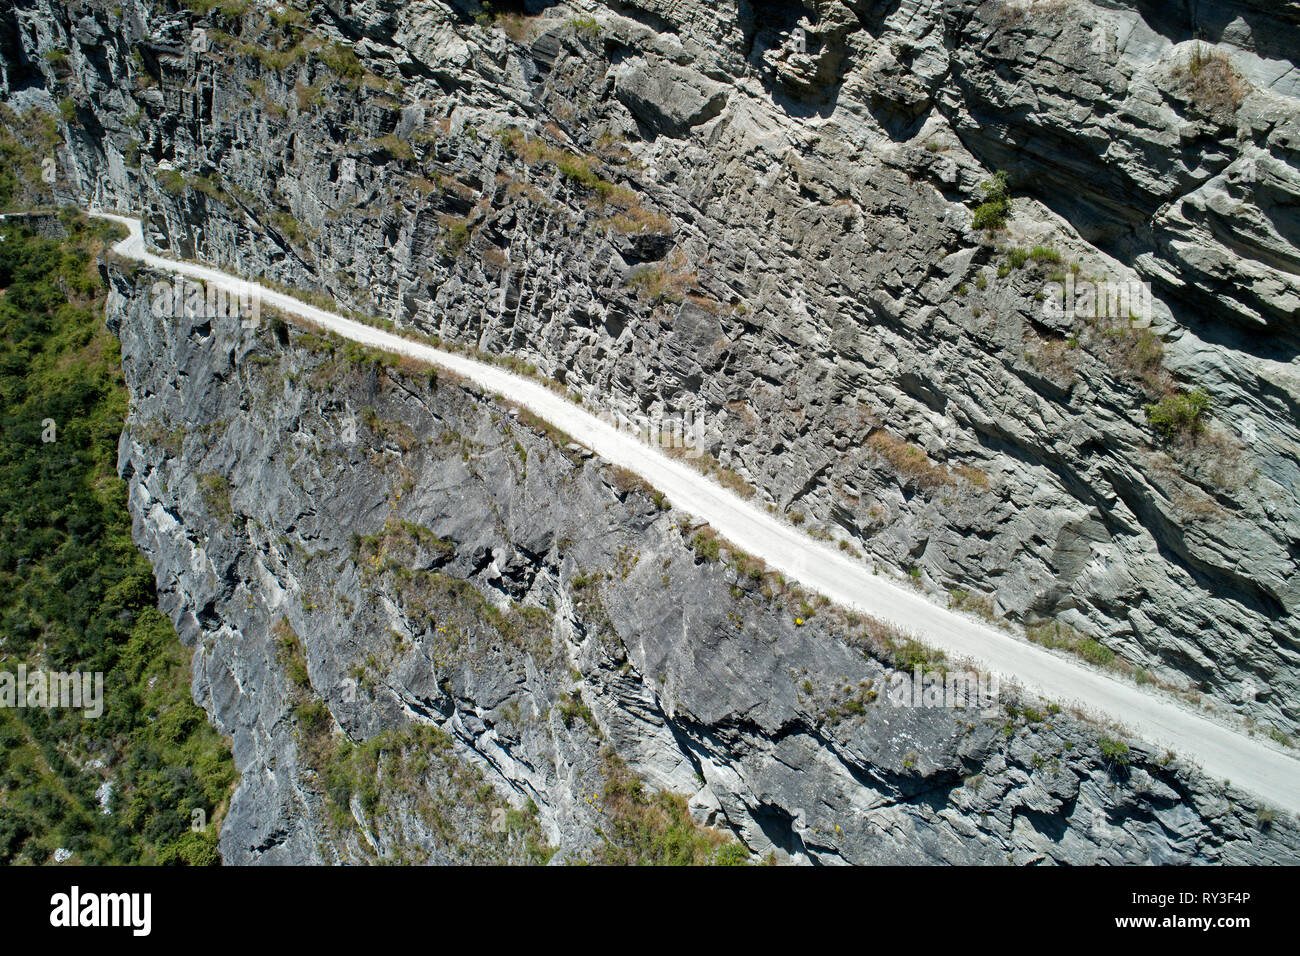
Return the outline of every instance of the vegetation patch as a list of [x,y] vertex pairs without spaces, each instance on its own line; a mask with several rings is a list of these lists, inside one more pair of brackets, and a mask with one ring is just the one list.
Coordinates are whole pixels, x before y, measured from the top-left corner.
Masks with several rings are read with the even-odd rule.
[[639,298],[653,305],[665,303],[680,303],[685,299],[687,291],[698,281],[698,274],[684,265],[684,256],[678,255],[670,264],[658,266],[646,266],[632,272],[626,281],[627,286],[635,291]]
[[467,219],[444,215],[439,218],[444,237],[442,247],[445,253],[453,258],[460,255],[469,244],[470,232]]
[[572,728],[575,721],[580,720],[587,725],[594,735],[599,738],[603,736],[592,712],[579,695],[566,693],[562,697],[557,709],[566,728]]
[[620,466],[612,465],[608,470],[613,486],[619,490],[621,496],[625,496],[630,493],[639,493],[650,499],[655,505],[658,510],[668,510],[670,506],[663,494],[638,475]]
[[1199,111],[1221,123],[1229,121],[1236,112],[1248,91],[1248,84],[1231,65],[1227,55],[1197,42],[1186,63],[1176,66],[1172,74],[1179,90]]
[[974,613],[992,623],[998,620],[994,607],[993,596],[974,593],[960,589],[953,589],[948,595],[948,607],[955,609]]
[[1065,650],[1092,664],[1102,667],[1111,667],[1116,665],[1118,659],[1113,651],[1091,638],[1086,637],[1059,621],[1052,621],[1026,628],[1026,636],[1030,641],[1044,647]]
[[602,755],[602,769],[606,779],[600,797],[600,807],[604,820],[599,830],[604,843],[595,853],[596,863],[613,866],[653,866],[746,865],[750,856],[745,846],[721,831],[697,825],[690,818],[686,797],[668,792],[650,793],[612,749],[606,748]]
[[53,116],[36,109],[21,114],[0,103],[0,210],[25,210],[50,202],[54,195],[44,176],[49,161],[54,160],[60,140],[57,122]]
[[983,202],[975,208],[972,227],[989,232],[1003,229],[1010,214],[1011,208],[1007,175],[1005,171],[998,171],[991,180],[983,181],[980,186],[983,196]]
[[1113,765],[1126,766],[1131,760],[1130,748],[1124,742],[1107,737],[1102,737],[1099,741],[1099,749],[1106,762]]
[[351,48],[335,41],[330,45],[321,48],[317,53],[317,57],[323,65],[339,76],[348,79],[356,80],[361,78],[365,72],[364,66]]
[[86,864],[219,864],[215,836],[237,775],[226,743],[190,698],[190,655],[157,607],[152,568],[132,542],[125,483],[116,474],[117,446],[128,405],[117,342],[103,325],[104,294],[95,260],[118,229],[68,212],[61,216],[67,240],[44,239],[10,223],[0,227],[0,431],[0,585],[8,597],[2,610],[6,672],[23,662],[30,669],[100,672],[104,675],[104,713],[96,720],[72,709],[0,708],[0,862],[46,863],[56,849],[69,850],[73,861]]
[[721,555],[721,541],[713,529],[706,527],[699,530],[691,539],[690,546],[705,562],[719,562]]
[[925,489],[931,490],[956,483],[951,474],[944,468],[933,463],[922,449],[903,440],[881,428],[869,435],[867,444],[878,456],[887,462],[899,475],[912,480]]
[[1205,429],[1204,418],[1210,406],[1210,396],[1203,389],[1196,389],[1191,392],[1181,392],[1166,396],[1155,403],[1144,405],[1144,412],[1149,423],[1161,440],[1168,441],[1181,437],[1197,435]]
[[[356,853],[373,863],[425,863],[437,858],[463,863],[504,863],[545,865],[556,851],[544,839],[535,805],[531,801],[522,808],[511,808],[476,768],[457,757],[450,737],[440,729],[422,724],[412,724],[382,732],[359,744],[329,733],[318,739],[310,753],[317,787],[323,791],[333,829],[344,837],[350,836]],[[405,826],[399,814],[411,812],[434,838],[433,848],[402,843]],[[362,831],[382,831],[384,854],[380,857]]]
[[578,35],[593,39],[600,35],[600,26],[597,20],[589,15],[571,17],[567,22],[569,27]]
[[932,649],[909,637],[904,637],[891,633],[885,633],[878,636],[886,651],[886,660],[895,668],[906,671],[912,671],[919,667],[924,674],[936,673],[941,674],[945,673],[945,654],[940,650]]
[[414,159],[414,152],[410,144],[401,139],[394,134],[390,133],[370,141],[370,148],[399,161],[409,161]]

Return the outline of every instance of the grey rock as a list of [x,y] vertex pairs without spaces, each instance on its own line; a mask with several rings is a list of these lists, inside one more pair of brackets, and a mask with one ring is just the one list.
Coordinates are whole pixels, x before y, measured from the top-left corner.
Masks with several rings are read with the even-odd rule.
[[[997,709],[904,705],[884,691],[901,677],[862,633],[865,624],[826,610],[796,625],[797,600],[741,586],[740,567],[701,559],[688,545],[694,530],[595,458],[584,458],[529,430],[507,407],[444,376],[366,362],[298,329],[242,328],[237,318],[167,318],[152,313],[147,274],[130,277],[111,266],[110,326],[120,338],[132,408],[119,450],[138,542],[154,564],[161,604],[194,652],[194,696],[231,740],[242,779],[222,828],[221,850],[228,863],[515,860],[523,850],[493,834],[490,810],[532,805],[557,862],[590,859],[601,843],[600,787],[609,747],[651,787],[688,795],[695,820],[731,833],[754,855],[817,863],[926,862],[1283,862],[1298,858],[1300,835],[1290,817],[1268,820],[1251,798],[1135,747],[1124,765],[1101,755],[1099,731],[1065,712],[1031,712],[1014,694],[1002,693]],[[334,740],[361,744],[402,727],[435,726],[451,741],[442,771],[388,793],[380,815],[353,792],[343,816],[314,757],[281,646],[286,627],[301,640],[309,687],[328,709]],[[483,783],[461,802],[429,810],[463,775]],[[364,410],[347,438],[348,409]]]
[[[286,53],[283,67],[227,42],[195,55],[187,39],[213,18],[127,2],[30,0],[0,10],[0,98],[15,109],[51,112],[72,98],[79,119],[59,127],[57,199],[139,210],[161,248],[311,291],[415,330],[525,361],[602,411],[694,415],[710,454],[757,489],[757,498],[860,550],[886,574],[915,568],[925,589],[966,592],[1018,627],[1060,621],[1201,703],[1279,735],[1300,733],[1297,627],[1300,455],[1296,118],[1300,21],[1292,3],[1228,0],[1195,9],[1141,3],[819,2],[806,9],[634,0],[615,11],[592,5],[600,36],[576,33],[567,7],[542,10],[519,41],[454,5],[358,4],[313,16],[305,30],[325,43],[353,36],[364,77],[338,77],[315,55],[288,56],[290,36],[250,21],[241,43]],[[1082,277],[1152,285],[1152,338],[1051,314],[1039,297],[1072,262]],[[1157,442],[1142,410],[1168,389],[1200,388],[1212,398],[1207,430],[1194,445]],[[595,174],[636,198],[600,191],[506,150],[496,132],[508,128],[592,158]],[[1007,231],[991,238],[970,228],[982,183],[1006,169],[1015,197]],[[998,820],[999,850],[1042,858],[1033,818]],[[1009,267],[1006,248],[1054,247],[1063,260]],[[1214,62],[1208,88],[1189,79],[1198,35]],[[235,665],[214,685],[228,698],[239,685]],[[890,822],[872,840],[900,841],[908,826]],[[639,653],[671,658],[647,637]],[[701,788],[663,769],[684,794]],[[66,49],[64,67],[43,55]]]

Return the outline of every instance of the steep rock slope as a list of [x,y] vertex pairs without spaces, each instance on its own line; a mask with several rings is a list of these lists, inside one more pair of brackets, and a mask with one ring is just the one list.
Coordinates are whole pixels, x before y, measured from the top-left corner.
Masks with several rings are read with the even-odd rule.
[[231,740],[242,778],[221,833],[226,862],[607,860],[612,847],[643,846],[625,812],[631,780],[687,796],[694,820],[740,843],[698,829],[693,839],[732,860],[752,854],[819,862],[1283,862],[1300,854],[1295,825],[1168,755],[1143,752],[1063,714],[1003,691],[993,708],[895,705],[896,677],[937,667],[920,649],[808,601],[665,511],[650,491],[491,399],[425,369],[402,366],[275,320],[249,330],[234,319],[155,315],[150,276],[110,269],[109,326],[120,336],[133,409],[119,451],[139,542],[155,566],[161,604],[194,652],[196,697]]
[[[254,274],[326,291],[345,304],[534,364],[600,408],[703,419],[709,453],[771,504],[942,594],[953,591],[1017,623],[1095,639],[1143,679],[1155,677],[1287,734],[1297,729],[1297,363],[1296,76],[1289,57],[1299,41],[1296,3],[1222,3],[1196,15],[1166,4],[1065,2],[657,3],[538,5],[493,23],[473,4],[220,5],[203,14],[157,4],[26,0],[0,15],[5,63],[0,89],[12,107],[62,115],[55,194],[144,210],[159,245]],[[1151,323],[1063,317],[1046,304],[1064,280],[1152,284]],[[1143,408],[1200,391],[1210,398],[1207,428],[1155,433]],[[1005,231],[974,230],[971,217],[996,169],[1008,170],[1014,199]]]

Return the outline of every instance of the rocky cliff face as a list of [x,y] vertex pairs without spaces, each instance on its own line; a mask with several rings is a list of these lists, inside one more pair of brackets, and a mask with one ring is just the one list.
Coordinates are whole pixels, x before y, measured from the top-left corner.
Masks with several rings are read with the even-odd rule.
[[[306,289],[407,326],[528,362],[598,408],[702,418],[710,458],[773,507],[958,603],[1120,660],[1137,679],[1158,679],[1281,736],[1297,731],[1298,398],[1297,97],[1293,50],[1300,48],[1300,4],[1242,0],[1199,7],[1141,2],[895,2],[538,4],[490,23],[472,3],[221,4],[201,13],[164,4],[22,0],[0,14],[1,92],[12,108],[61,116],[55,194],[141,210],[158,246]],[[793,659],[740,651],[705,682],[763,702],[695,700],[682,730],[668,703],[630,707],[647,718],[620,731],[595,705],[623,685],[582,684],[603,732],[657,754],[632,764],[654,784],[681,791],[708,766],[685,741],[727,749],[726,767],[751,747],[780,764],[795,749],[836,779],[897,806],[897,830],[817,850],[828,858],[913,853],[918,800],[941,818],[934,784],[872,778],[882,748],[927,755],[950,791],[959,746],[940,729],[864,732],[856,755],[794,720],[795,700],[759,691],[777,670],[809,667],[826,680],[843,663],[801,629]],[[527,521],[582,541],[580,516],[605,512],[597,466],[586,463],[556,509],[543,497],[498,540],[527,582],[563,580],[560,559],[605,573],[618,547],[570,555]],[[758,778],[725,816],[753,848],[786,845],[798,797]],[[1060,808],[1031,810],[985,843],[964,811],[927,846],[1014,855],[1024,821],[1061,824]],[[331,679],[346,668],[322,648],[351,645],[348,618],[326,626],[284,610],[313,667]],[[545,766],[515,793],[535,795],[548,836],[567,848],[590,845],[547,799],[555,742],[529,750]],[[1063,316],[1053,290],[1151,288],[1151,306]],[[674,541],[671,516],[640,517],[621,499],[612,541],[647,553]],[[1202,389],[1210,401],[1203,430],[1154,431],[1143,408]],[[653,613],[629,593],[601,596],[615,630],[635,644]],[[972,216],[1003,169],[1013,197],[1004,229],[976,229]],[[355,519],[346,498],[316,519],[350,533],[378,534],[383,494]],[[249,762],[278,755],[272,693],[241,751]],[[359,461],[332,466],[329,496],[386,482]],[[299,426],[276,410],[238,451],[253,458]],[[293,784],[251,776],[243,790],[263,808],[303,797]],[[245,494],[240,513],[289,529],[267,486]],[[694,588],[716,605],[706,567],[689,586],[670,577],[663,603],[684,609]],[[480,513],[471,551],[447,528],[465,579],[491,537]],[[240,723],[231,683],[199,677],[229,727]],[[137,477],[165,467],[157,445],[125,445]],[[286,815],[275,853],[317,852]],[[648,679],[675,654],[666,638],[633,667]],[[236,628],[204,600],[189,633]],[[524,667],[533,701],[570,692]],[[206,471],[228,477],[238,502],[240,458],[232,451]],[[194,396],[174,423],[223,420]],[[265,545],[230,542],[224,566],[240,567]],[[470,403],[459,431],[477,436],[492,413]],[[157,544],[160,579],[191,558]],[[238,822],[227,853],[259,855]],[[265,482],[285,482],[289,458],[262,465]],[[416,484],[431,514],[454,507],[445,499]],[[526,499],[523,473],[493,501]],[[256,666],[227,650],[227,669]],[[761,710],[754,725],[725,716]]]
[[280,324],[245,331],[236,320],[160,319],[150,308],[148,277],[113,273],[108,321],[120,338],[133,410],[120,448],[138,540],[155,565],[161,604],[195,652],[195,696],[230,737],[242,779],[221,834],[226,862],[597,860],[625,838],[616,789],[635,776],[655,789],[688,795],[693,820],[739,840],[739,855],[820,862],[1279,862],[1300,859],[1295,825],[1168,755],[1130,748],[1069,715],[1000,690],[997,699],[955,708],[900,692],[902,678],[942,668],[876,626],[823,609],[740,557],[710,544],[638,482],[470,388]]
[[[208,11],[31,0],[4,14],[6,96],[12,104],[65,108],[59,190],[145,211],[160,246],[329,294],[352,306],[529,362],[604,408],[703,417],[711,453],[774,506],[846,539],[888,569],[916,569],[934,592],[958,590],[1018,624],[1064,623],[1148,674],[1285,733],[1296,729],[1297,286],[1295,4],[1225,3],[1195,15],[1162,5],[974,2],[659,4],[528,8],[530,15],[476,25],[464,5],[354,3],[278,9],[234,3]],[[1044,289],[1069,277],[1152,286],[1151,326],[1051,314]],[[1199,387],[1210,396],[1209,428],[1196,440],[1158,441],[1143,406]],[[1008,170],[1015,199],[1005,233],[975,231],[970,213],[996,169]]]

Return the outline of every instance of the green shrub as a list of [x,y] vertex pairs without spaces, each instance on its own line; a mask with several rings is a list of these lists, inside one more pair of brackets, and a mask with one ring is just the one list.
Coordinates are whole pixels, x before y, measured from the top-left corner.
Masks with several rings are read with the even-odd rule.
[[1125,743],[1106,737],[1102,737],[1099,742],[1100,752],[1107,762],[1123,766],[1129,764],[1131,757],[1129,747]]
[[327,706],[320,699],[316,698],[299,705],[295,708],[295,715],[302,729],[311,736],[318,736],[329,730],[332,724],[332,716]]
[[703,558],[708,561],[715,562],[719,560],[721,548],[719,540],[711,533],[702,530],[695,535],[691,542],[692,549]]
[[1085,638],[1077,645],[1076,650],[1078,654],[1091,663],[1104,667],[1110,666],[1115,661],[1115,655],[1113,651],[1093,639]]
[[566,728],[571,728],[575,719],[581,719],[594,732],[599,735],[600,731],[592,711],[579,696],[572,694],[564,694],[557,709]]
[[381,150],[393,158],[400,161],[409,161],[415,158],[412,147],[392,133],[373,140],[371,144],[372,148]]
[[1182,392],[1162,398],[1159,402],[1144,406],[1144,412],[1149,423],[1157,434],[1166,441],[1185,435],[1195,435],[1204,430],[1204,417],[1210,406],[1210,396],[1203,390],[1198,388],[1189,393]]
[[743,845],[720,831],[698,826],[691,820],[685,796],[666,792],[648,793],[643,784],[610,749],[603,754],[605,783],[601,797],[602,820],[599,832],[605,844],[596,851],[597,863],[616,866],[651,866],[746,865],[750,854]]
[[215,473],[203,473],[198,478],[198,486],[201,499],[207,509],[212,515],[220,520],[228,520],[232,515],[232,508],[230,498],[231,491],[229,481],[225,476]]
[[887,639],[887,647],[891,662],[895,668],[907,671],[920,667],[924,673],[939,673],[943,671],[942,663],[945,658],[944,651],[933,650],[911,638],[898,642]]
[[1115,361],[1149,387],[1153,388],[1158,384],[1163,367],[1163,344],[1160,338],[1149,329],[1141,328],[1131,330],[1121,338],[1115,350]]
[[440,219],[445,235],[443,246],[444,252],[453,257],[458,256],[468,245],[470,238],[470,231],[467,220],[450,216],[445,216]]
[[600,27],[598,21],[594,18],[590,16],[578,16],[569,19],[568,24],[574,31],[580,35],[592,38],[599,36],[600,32]]
[[1197,43],[1187,63],[1176,68],[1173,75],[1182,87],[1183,92],[1203,113],[1220,122],[1228,122],[1235,113],[1249,90],[1249,86],[1231,65],[1229,59],[1224,53]]
[[1007,174],[1003,171],[998,171],[991,180],[981,183],[981,189],[984,195],[984,201],[974,211],[973,228],[992,231],[1004,228],[1011,209],[1011,201],[1009,195]]
[[1027,627],[1026,636],[1032,642],[1048,648],[1065,650],[1097,666],[1109,668],[1119,666],[1117,656],[1114,651],[1095,640],[1078,633],[1067,625],[1057,620]]
[[206,14],[215,11],[229,19],[236,20],[241,17],[247,12],[250,5],[250,0],[183,0],[183,5],[189,9],[201,14]]
[[155,172],[155,179],[163,190],[174,195],[183,195],[186,190],[186,180],[182,173],[173,169],[160,169]]
[[163,848],[159,853],[156,861],[158,865],[169,866],[216,866],[222,863],[217,847],[216,827],[209,826],[201,832],[191,830],[184,833],[179,839]]

